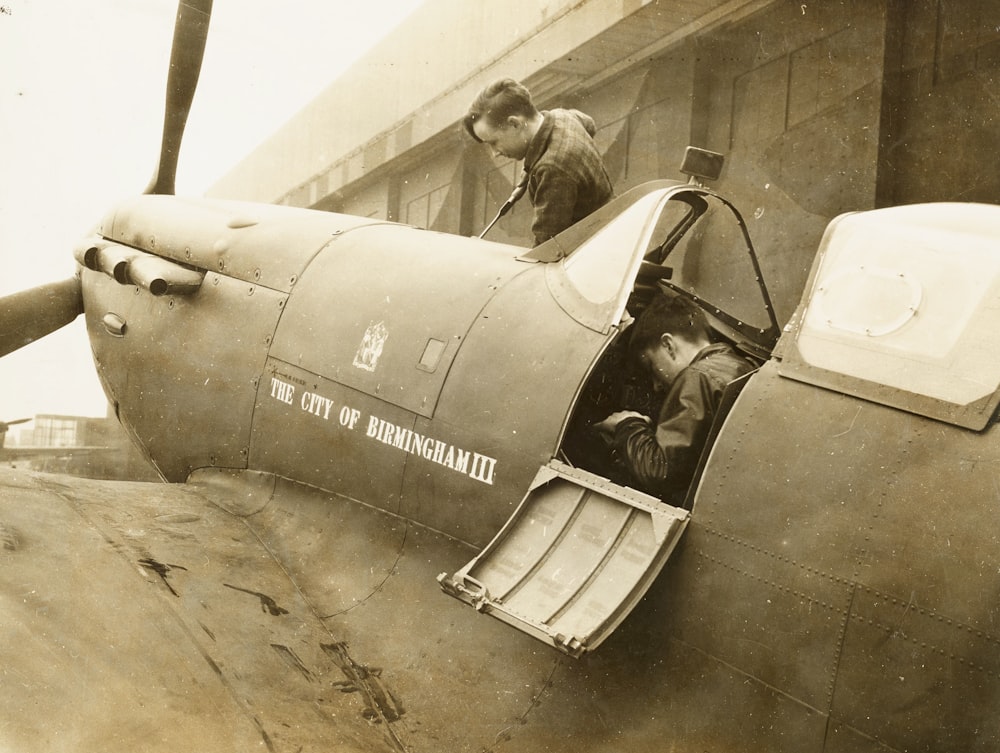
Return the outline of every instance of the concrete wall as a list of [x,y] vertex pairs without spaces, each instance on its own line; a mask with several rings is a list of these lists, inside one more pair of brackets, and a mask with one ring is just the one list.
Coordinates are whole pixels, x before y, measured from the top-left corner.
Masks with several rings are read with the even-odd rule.
[[890,204],[953,200],[1000,203],[1000,16],[1000,2],[988,0],[943,3],[936,0],[912,0],[899,6],[898,71],[886,79],[891,88],[880,168],[886,176],[884,194],[879,197],[882,204]]
[[[780,320],[786,320],[793,311],[810,266],[818,238],[830,218],[844,211],[874,207],[886,17],[880,3],[858,0],[802,10],[800,4],[778,2],[736,24],[686,41],[658,58],[596,89],[566,98],[565,104],[582,107],[599,122],[598,139],[617,192],[654,178],[684,178],[677,171],[685,145],[693,144],[726,154],[726,168],[715,187],[733,200],[746,216]],[[480,170],[466,190],[473,192],[477,221],[481,227],[508,193],[516,172],[511,164],[499,163]],[[529,245],[530,206],[491,230],[491,238]]]
[[[655,177],[674,178],[684,146],[690,143],[727,154],[725,169],[715,188],[736,202],[747,220],[780,321],[786,321],[795,309],[825,225],[837,214],[892,204],[950,200],[1000,203],[1000,96],[1000,4],[976,0],[905,2],[843,1],[824,4],[777,2],[739,22],[690,39],[617,80],[567,101],[588,111],[599,121],[599,140],[618,192]],[[482,222],[505,197],[515,170],[501,165],[508,184],[492,188],[493,172],[479,172],[477,184],[466,187],[475,194],[477,221]],[[527,244],[530,206],[490,233],[493,238]]]
[[[506,0],[502,3],[469,2],[465,0],[428,0],[356,64],[349,74],[334,81],[320,95],[210,190],[212,196],[274,202],[276,185],[285,189],[320,179],[331,193],[369,175],[387,159],[404,157],[407,151],[451,129],[485,80],[504,74],[524,78],[567,51],[599,34],[613,20],[629,14],[644,3],[640,0]],[[689,6],[716,5],[720,0],[672,0]],[[315,189],[292,196],[290,204],[315,195]]]
[[886,2],[846,0],[834,3],[778,3],[742,23],[698,41],[697,108],[708,107],[703,124],[696,124],[692,140],[727,154],[727,165],[718,189],[735,200],[746,216],[781,321],[793,312],[822,230],[831,218],[843,212],[896,204],[932,201],[1000,201],[1000,4],[986,0],[890,0]]
[[803,5],[781,2],[739,25],[698,42],[698,109],[703,113],[691,138],[727,155],[727,166],[717,188],[741,208],[761,257],[762,266],[780,321],[786,321],[793,311],[812,262],[818,239],[829,219],[843,212],[874,207],[875,203],[886,19],[883,3],[864,0]]

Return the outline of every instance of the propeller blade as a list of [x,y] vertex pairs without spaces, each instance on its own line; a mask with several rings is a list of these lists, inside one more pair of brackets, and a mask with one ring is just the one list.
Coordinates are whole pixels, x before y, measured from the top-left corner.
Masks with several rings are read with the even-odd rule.
[[161,151],[157,168],[145,193],[172,195],[175,191],[175,180],[179,151],[187,119],[197,85],[204,53],[212,7],[212,0],[181,0],[178,5],[167,84]]
[[4,447],[7,431],[9,430],[10,426],[27,422],[33,420],[30,418],[25,418],[7,422],[0,421],[0,450]]
[[0,298],[0,358],[72,322],[84,310],[80,278],[74,277],[60,282],[47,284]]

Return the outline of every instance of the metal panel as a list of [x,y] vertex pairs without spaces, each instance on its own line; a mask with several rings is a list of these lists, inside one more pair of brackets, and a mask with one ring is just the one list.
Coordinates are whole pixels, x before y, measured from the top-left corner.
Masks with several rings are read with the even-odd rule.
[[[778,364],[768,363],[752,378],[736,403],[705,471],[692,514],[697,522],[685,536],[685,577],[697,579],[699,593],[712,594],[678,617],[679,636],[706,653],[797,698],[893,750],[994,751],[999,730],[989,714],[1000,698],[1000,665],[997,661],[1000,573],[999,537],[983,524],[1000,514],[995,485],[1000,458],[995,438],[781,377]],[[835,750],[861,750],[843,743]]]
[[[286,295],[210,272],[196,295],[155,296],[133,285],[121,285],[102,273],[83,269],[87,325],[97,368],[110,400],[120,407],[121,422],[140,442],[167,480],[183,480],[192,469],[205,466],[246,467],[250,436],[249,420],[271,337]],[[110,313],[118,325],[107,329],[104,320]]]
[[222,272],[231,277],[288,293],[309,260],[332,238],[355,227],[374,223],[369,219],[318,211],[231,201],[185,199],[172,196],[139,196],[123,202],[102,222],[101,231],[106,238],[205,270]]
[[438,530],[445,530],[480,549],[490,542],[522,500],[539,468],[557,454],[561,433],[588,372],[606,346],[608,338],[578,324],[557,306],[545,286],[545,266],[535,264],[505,286],[478,315],[452,364],[433,419],[418,419],[415,431],[496,460],[494,472],[483,483],[466,474],[434,472],[438,466],[413,457],[406,468],[404,513]]
[[686,526],[688,513],[630,489],[618,487],[597,476],[554,461],[541,469],[524,501],[490,545],[454,576],[441,575],[439,581],[446,592],[574,656],[595,649],[627,615],[652,583]]
[[[278,329],[271,352],[274,357],[426,417],[432,416],[449,366],[475,317],[503,283],[528,266],[516,262],[507,247],[395,225],[376,225],[341,234],[315,259],[295,286]],[[345,315],[332,318],[326,314],[333,301]]]
[[253,412],[253,427],[249,454],[252,467],[322,488],[335,490],[347,498],[358,499],[393,512],[400,511],[402,475],[409,453],[393,445],[392,439],[385,436],[387,424],[400,432],[413,428],[415,415],[370,396],[282,362],[268,359]]

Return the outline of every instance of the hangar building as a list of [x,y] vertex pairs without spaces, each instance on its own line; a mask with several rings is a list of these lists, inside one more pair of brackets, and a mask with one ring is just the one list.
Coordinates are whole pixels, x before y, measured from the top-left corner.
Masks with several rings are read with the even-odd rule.
[[[746,218],[781,322],[792,315],[825,223],[841,212],[896,204],[935,201],[999,202],[1000,5],[992,0],[535,0],[482,3],[463,0],[428,0],[386,38],[214,186],[208,195],[294,205],[387,219],[445,232],[474,236],[489,222],[512,188],[520,164],[494,159],[462,130],[460,120],[480,87],[497,77],[510,76],[526,82],[540,108],[559,106],[581,108],[598,122],[597,140],[618,193],[652,178],[675,178],[685,145],[691,144],[726,154],[725,168],[715,188],[734,201]],[[526,200],[489,232],[491,239],[530,246],[530,207]]]

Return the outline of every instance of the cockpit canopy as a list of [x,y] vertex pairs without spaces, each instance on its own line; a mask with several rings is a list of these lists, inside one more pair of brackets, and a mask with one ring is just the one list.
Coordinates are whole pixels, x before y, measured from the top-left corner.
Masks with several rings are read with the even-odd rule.
[[898,207],[844,215],[831,222],[822,240],[783,361],[781,374],[975,430],[985,428],[1000,401],[1000,351],[994,346],[1000,323],[1000,248],[997,243],[1000,206],[944,203]]
[[[579,224],[585,233],[587,225],[605,224],[581,241],[569,255],[548,266],[547,279],[550,291],[565,311],[589,328],[606,333],[630,315],[630,304],[645,286],[656,285],[690,296],[708,312],[714,325],[729,339],[746,344],[752,350],[766,356],[777,339],[778,325],[742,218],[729,203],[711,191],[691,185],[662,181],[635,188]],[[552,262],[562,235],[521,257]],[[605,212],[615,217],[604,223]],[[566,248],[572,239],[565,238]]]

